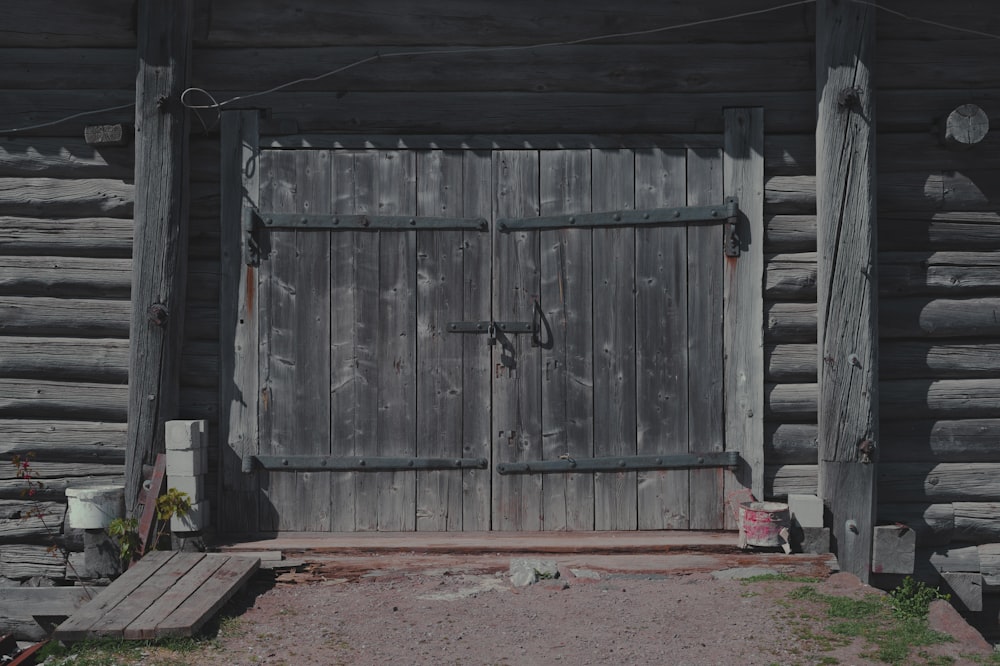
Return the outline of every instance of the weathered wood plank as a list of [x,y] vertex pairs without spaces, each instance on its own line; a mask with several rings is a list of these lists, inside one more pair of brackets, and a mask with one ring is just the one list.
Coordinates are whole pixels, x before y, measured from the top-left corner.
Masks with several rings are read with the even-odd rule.
[[[463,359],[463,454],[468,457],[481,457],[493,461],[491,396],[493,367],[491,353],[477,336],[463,336],[461,343]],[[492,311],[491,295],[492,247],[490,233],[463,232],[463,316],[465,320],[478,321],[490,320]],[[465,151],[463,159],[463,216],[492,219],[494,174],[491,154],[487,151]],[[492,489],[490,470],[465,470],[463,474],[463,530],[489,530],[491,525]]]
[[[385,58],[378,64],[378,77],[362,66],[342,73],[337,79],[340,89],[367,92],[392,91],[424,92],[481,91],[486,92],[535,90],[545,92],[712,92],[802,90],[814,85],[808,41],[752,44],[691,43],[663,45],[630,44],[583,44],[531,51],[531,57],[517,50],[464,49],[461,58],[441,53],[437,46],[408,49],[411,58]],[[216,92],[249,86],[251,75],[257,88],[264,89],[295,79],[316,76],[318,62],[326,69],[334,69],[371,57],[371,47],[330,47],[207,49],[198,51],[192,75],[193,84]],[[68,76],[55,68],[42,70],[38,81],[12,87],[42,87],[44,81]],[[297,90],[324,91],[329,81],[302,82]],[[85,69],[87,61],[83,61],[66,70]],[[16,51],[14,58],[29,59]],[[101,52],[91,58],[110,57]],[[772,76],[779,69],[782,77]]]
[[[319,4],[305,15],[289,7],[276,8],[259,0],[246,3],[225,0],[213,5],[213,18],[209,38],[213,46],[318,46],[338,44],[411,46],[428,45],[527,45],[574,39],[584,36],[642,30],[655,26],[668,26],[701,20],[745,8],[736,2],[725,9],[672,2],[654,8],[638,0],[628,0],[616,6],[613,12],[604,4],[575,5],[570,9],[561,5],[530,5],[490,6],[485,13],[481,6],[455,0],[444,0],[433,13],[414,12],[411,4],[398,0],[383,0],[363,10],[357,7]],[[736,28],[721,31],[718,25],[695,26],[681,31],[665,31],[644,36],[639,43],[684,42],[724,42],[799,41],[810,37],[812,10],[806,6],[781,14],[788,20],[774,21],[773,16],[745,17]],[[248,19],[255,14],[268,16],[269,28],[266,35],[260,34],[259,23]]]
[[[593,230],[593,245],[600,250],[593,253],[594,364],[594,456],[636,455],[635,276],[635,230],[629,228]],[[635,154],[630,150],[595,150],[592,155],[592,204],[595,211],[634,209]],[[635,472],[595,473],[595,530],[633,530],[637,528],[637,481]]]
[[34,48],[5,48],[0,54],[3,72],[0,76],[0,89],[35,89],[48,90],[71,89],[111,89],[126,90],[134,85],[136,66],[134,50],[125,48],[39,48]]
[[[541,459],[541,366],[539,356],[524,335],[503,336],[493,348],[493,364],[499,376],[493,380],[493,429],[496,433],[493,471],[497,463]],[[519,231],[507,234],[494,233],[494,263],[493,316],[500,321],[531,321],[539,294],[539,242],[537,233]],[[498,151],[494,156],[496,210],[494,219],[502,217],[529,217],[538,215],[539,155],[533,151]],[[537,475],[500,475],[493,472],[493,528],[499,530],[527,531],[541,529],[542,479]]]
[[108,258],[42,257],[16,257],[0,257],[0,294],[22,296],[88,297],[109,298],[128,298],[131,286],[131,261],[127,259]]
[[[378,456],[413,456],[416,452],[416,300],[416,231],[394,231],[379,233],[379,316],[376,350],[378,364],[378,389],[377,446]],[[379,213],[404,215],[416,213],[416,186],[415,153],[387,151],[378,154],[376,187]],[[378,530],[395,531],[415,529],[416,480],[412,472],[388,472],[377,479]]]
[[[0,176],[64,178],[96,178],[120,180],[129,180],[133,177],[134,151],[131,147],[96,147],[87,145],[83,139],[63,137],[51,139],[37,137],[29,139],[13,138],[0,139]],[[67,71],[66,52],[40,49],[25,49],[23,53],[42,54],[59,60],[59,66],[53,70]],[[134,84],[135,55],[126,51],[120,51],[129,61],[131,72],[129,79],[122,88],[131,88]],[[8,75],[14,70],[5,68],[1,76]],[[25,81],[31,81],[35,73],[25,76]],[[10,88],[1,84],[0,88]]]
[[31,3],[12,13],[10,22],[6,22],[0,35],[0,43],[11,46],[37,47],[42,46],[50,48],[73,46],[97,47],[101,46],[134,47],[135,43],[134,17],[128,12],[121,11],[121,5],[115,0],[99,0],[93,3],[74,7],[69,11],[58,1],[46,0],[42,2]]
[[922,502],[940,503],[945,502],[993,502],[998,495],[1000,464],[994,463],[886,463],[880,466],[878,477],[879,496],[887,503]]
[[[688,452],[721,452],[725,445],[723,388],[725,376],[723,342],[723,285],[725,264],[721,228],[717,225],[692,225],[688,230],[687,270],[688,274],[688,361],[690,370],[688,380]],[[689,470],[690,529],[721,529],[725,528],[724,473],[722,468]],[[723,200],[723,174],[722,151],[718,149],[691,149],[687,156],[687,206],[712,205]]]
[[4,588],[2,605],[0,605],[0,615],[7,617],[17,617],[30,618],[34,616],[68,616],[87,602],[97,592],[92,588],[69,586],[57,586],[55,587],[18,587]]
[[[736,474],[726,474],[726,494],[749,487],[756,497],[764,497],[763,420],[764,416],[763,299],[762,295],[764,230],[763,215],[764,206],[763,165],[765,114],[762,108],[742,109],[732,108],[724,111],[726,129],[724,167],[724,192],[726,196],[737,196],[742,214],[738,229],[742,250],[740,258],[727,258],[724,287],[724,323],[726,447],[739,452],[745,463]],[[727,528],[735,527],[727,514]]]
[[58,219],[0,216],[0,251],[7,255],[39,255],[48,254],[122,258],[130,256],[132,250],[133,224],[131,220],[105,217]]
[[181,577],[157,598],[137,617],[125,627],[122,637],[129,640],[157,638],[157,627],[169,617],[188,598],[203,586],[210,584],[211,578],[227,561],[226,557],[211,556],[198,559]]
[[44,417],[90,419],[124,420],[127,414],[128,387],[120,384],[109,384],[21,379],[0,379],[0,418],[39,418]]
[[157,625],[157,635],[162,636],[190,636],[196,634],[207,621],[246,583],[259,567],[259,559],[242,557],[230,557],[213,575],[206,583],[200,587],[163,621]]
[[47,546],[40,545],[9,544],[0,549],[0,577],[16,580],[22,580],[37,576],[58,580],[64,578],[66,574],[66,560],[59,550],[53,551]]
[[86,638],[91,628],[126,599],[134,591],[163,567],[168,565],[177,553],[167,551],[152,551],[130,568],[110,586],[104,589],[79,611],[57,627],[52,636],[59,640],[72,641]]
[[[687,228],[678,226],[636,230],[635,282],[636,288],[637,454],[686,453],[688,448],[688,339]],[[690,522],[688,470],[657,470],[638,473],[638,529],[688,529]],[[636,151],[635,160],[636,209],[683,205],[686,200],[686,150]]]
[[[355,289],[354,359],[356,376],[354,423],[356,449],[359,455],[377,455],[378,374],[377,338],[379,327],[380,308],[379,281],[380,245],[378,234],[355,233],[354,238],[354,281]],[[373,152],[357,153],[355,161],[354,213],[374,213],[378,212],[378,192],[376,186],[377,153]],[[377,481],[372,474],[360,474],[356,476],[355,501],[356,529],[364,531],[378,529],[377,505],[378,501]]]
[[0,177],[0,214],[7,216],[42,217],[92,217],[129,218],[133,213],[136,190],[134,185],[120,180],[106,179],[61,179],[37,177],[29,178]]
[[42,338],[15,336],[0,336],[0,376],[11,378],[72,380],[106,382],[123,382],[127,380],[128,353],[128,341],[117,339],[55,338],[51,337]]
[[[61,467],[56,466],[49,468],[47,463],[37,463],[33,466],[38,469],[46,468],[44,474],[44,488],[38,489],[34,497],[40,501],[54,501],[61,502],[65,500],[65,490],[70,487],[86,487],[102,485],[123,485],[124,464],[86,464],[75,463]],[[23,499],[24,481],[13,477],[13,475],[0,475],[0,499]]]
[[[22,500],[0,500],[0,543],[36,543],[60,534],[66,512],[66,504],[51,502],[35,501],[33,497],[27,496]],[[29,492],[28,482],[24,482],[24,489]]]
[[[462,349],[454,335],[448,333],[447,322],[462,320],[463,286],[463,231],[417,231],[416,236],[416,384],[416,454],[422,457],[463,458],[463,430]],[[462,211],[463,155],[459,152],[430,151],[416,154],[417,192],[415,213],[422,216],[460,216]],[[416,530],[460,531],[463,526],[462,472],[454,471],[416,472]]]
[[[357,311],[354,255],[355,243],[354,231],[330,234],[330,412],[331,416],[330,437],[331,456],[354,456],[362,453],[363,444],[357,441],[354,421],[357,408],[356,388],[360,378],[355,365],[356,329],[356,315]],[[331,156],[332,212],[351,214],[355,212],[355,155],[344,151],[333,151]],[[331,474],[331,531],[353,531],[356,525],[355,510],[356,473],[349,472]]]
[[[540,301],[547,325],[543,335],[542,416],[542,454],[544,459],[557,459],[561,456],[588,457],[593,456],[593,351],[592,318],[605,315],[593,311],[591,273],[592,239],[590,230],[564,229],[538,232],[541,251]],[[591,211],[591,171],[590,152],[582,149],[540,152],[540,214],[547,215]],[[593,476],[589,474],[568,474],[543,477],[543,528],[547,530],[593,530]]]
[[[130,337],[128,446],[126,453],[126,509],[131,515],[142,480],[142,465],[152,463],[155,454],[163,450],[163,423],[178,416],[178,382],[184,325],[187,261],[187,225],[189,186],[187,181],[189,113],[182,105],[162,105],[160,99],[177,99],[187,85],[191,37],[190,30],[193,0],[181,0],[168,6],[145,1],[138,4],[137,33],[138,70],[135,93],[136,159],[135,186],[135,233],[133,245],[133,275]],[[166,322],[151,321],[149,308],[161,308]]]

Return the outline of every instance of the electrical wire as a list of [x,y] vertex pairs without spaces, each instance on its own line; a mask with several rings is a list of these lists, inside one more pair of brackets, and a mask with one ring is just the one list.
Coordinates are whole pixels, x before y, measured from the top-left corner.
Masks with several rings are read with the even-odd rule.
[[946,29],[975,35],[988,38],[1000,40],[1000,35],[968,28],[961,27],[923,18],[912,16],[904,13],[884,6],[870,0],[849,0],[855,4],[869,6],[904,19]]
[[0,130],[0,134],[5,134],[21,132],[53,126],[81,117],[131,108],[135,106],[134,102],[126,104],[98,109],[78,113],[55,120],[22,127]]

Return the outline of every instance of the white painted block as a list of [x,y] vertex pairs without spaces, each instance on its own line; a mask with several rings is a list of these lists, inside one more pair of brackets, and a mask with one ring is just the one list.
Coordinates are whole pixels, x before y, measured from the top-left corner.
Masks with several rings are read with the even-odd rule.
[[166,453],[166,469],[168,478],[179,476],[193,476],[204,474],[206,470],[205,460],[205,456],[202,450],[198,449],[184,449],[182,450],[168,450]]
[[167,478],[167,487],[187,494],[189,501],[193,504],[198,503],[205,499],[204,482],[204,475],[174,475]]
[[192,505],[190,510],[183,517],[174,515],[171,519],[171,530],[174,532],[187,532],[200,531],[208,527],[210,520],[210,503],[207,499],[203,501]]
[[793,494],[788,495],[788,503],[792,521],[802,527],[823,527],[824,523],[823,519],[824,513],[822,500],[815,495]]
[[173,450],[200,449],[206,447],[207,431],[207,420],[172,420],[165,423],[165,446],[168,451]]

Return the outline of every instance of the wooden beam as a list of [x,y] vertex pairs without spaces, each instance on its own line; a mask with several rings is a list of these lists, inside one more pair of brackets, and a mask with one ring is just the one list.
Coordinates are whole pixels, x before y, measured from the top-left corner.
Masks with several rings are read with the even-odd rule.
[[151,464],[155,453],[163,450],[163,423],[178,416],[178,381],[183,331],[187,238],[188,183],[187,170],[189,114],[179,100],[188,80],[192,0],[179,0],[169,3],[143,0],[139,3],[136,90],[135,232],[133,244],[133,270],[127,451],[126,456],[126,502],[130,515],[135,508],[142,477],[142,464]]
[[[739,451],[742,459],[740,467],[735,474],[727,474],[725,482],[727,496],[742,488],[750,488],[756,498],[764,499],[764,465],[763,446],[764,394],[763,305],[762,288],[764,256],[763,188],[764,168],[764,110],[760,108],[731,108],[724,111],[725,136],[724,173],[724,195],[738,197],[740,214],[738,225],[741,253],[739,257],[725,257],[724,296],[724,351],[725,433],[726,449]],[[727,512],[727,527],[732,528],[732,512]]]
[[834,547],[842,570],[854,573],[867,583],[871,571],[873,540],[876,512],[876,447],[878,440],[878,351],[875,198],[875,110],[872,72],[874,61],[875,9],[845,0],[819,0],[817,7],[817,214],[819,361],[819,492],[832,516]]

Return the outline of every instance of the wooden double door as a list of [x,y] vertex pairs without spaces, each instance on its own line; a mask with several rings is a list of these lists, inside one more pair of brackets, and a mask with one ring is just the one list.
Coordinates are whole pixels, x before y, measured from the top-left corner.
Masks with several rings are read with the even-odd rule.
[[[723,223],[574,226],[576,214],[712,205],[723,202],[721,149],[590,149],[544,150],[261,150],[259,157],[256,295],[259,347],[258,459],[270,461],[269,469],[257,469],[260,531],[717,529],[723,527],[723,468],[529,472],[533,463],[558,460],[567,465],[596,458],[716,453],[725,449],[723,390]],[[564,215],[565,226],[538,229],[516,221]],[[339,472],[323,468],[336,461],[353,460],[369,467]],[[454,468],[424,468],[426,460],[456,462]],[[514,463],[527,463],[528,473],[501,474]],[[374,472],[382,460],[398,466]]]

